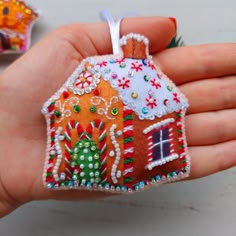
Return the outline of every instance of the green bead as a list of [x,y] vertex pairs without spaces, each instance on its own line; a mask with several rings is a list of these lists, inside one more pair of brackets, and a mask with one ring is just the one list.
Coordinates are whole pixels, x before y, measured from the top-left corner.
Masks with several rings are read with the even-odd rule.
[[181,128],[179,131],[178,129],[178,134],[182,134],[183,132]]
[[168,85],[167,88],[170,92],[173,90],[173,86],[172,85]]
[[81,111],[81,110],[80,106],[76,105],[72,108],[75,110],[73,111],[77,113]]
[[144,81],[148,82],[150,80],[150,76],[146,75],[144,77]]
[[61,115],[61,114],[58,110],[56,110],[55,109],[54,114],[58,119]]
[[121,63],[120,66],[120,68],[125,68],[126,66],[126,64],[125,63]]
[[90,112],[93,113],[95,113],[97,109],[96,106],[91,106],[90,108]]
[[118,109],[119,108],[113,108],[111,112],[111,113],[113,116],[117,116],[119,112]]

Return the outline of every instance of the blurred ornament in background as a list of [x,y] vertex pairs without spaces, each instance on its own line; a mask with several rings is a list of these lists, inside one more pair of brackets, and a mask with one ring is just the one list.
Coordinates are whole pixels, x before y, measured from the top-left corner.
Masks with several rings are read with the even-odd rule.
[[5,53],[23,53],[29,48],[32,28],[34,24],[39,17],[39,13],[36,9],[31,6],[27,5],[25,2],[16,0],[0,0],[0,54]]

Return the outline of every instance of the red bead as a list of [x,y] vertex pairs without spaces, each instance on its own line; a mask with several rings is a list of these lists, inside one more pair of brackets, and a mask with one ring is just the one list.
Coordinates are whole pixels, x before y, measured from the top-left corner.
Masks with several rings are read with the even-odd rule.
[[63,96],[65,99],[69,97],[69,93],[66,91],[64,91],[63,94]]
[[101,93],[100,92],[99,89],[95,89],[94,91],[94,95],[97,96]]

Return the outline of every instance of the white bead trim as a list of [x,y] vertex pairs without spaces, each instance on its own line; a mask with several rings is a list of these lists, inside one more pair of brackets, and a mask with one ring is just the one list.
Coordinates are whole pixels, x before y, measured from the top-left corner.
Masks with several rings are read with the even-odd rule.
[[62,161],[62,150],[60,145],[60,141],[61,133],[63,129],[62,127],[59,127],[56,132],[55,139],[55,145],[56,149],[57,157],[56,163],[53,170],[53,176],[55,181],[58,182],[60,179],[58,175],[58,171]]
[[110,136],[113,146],[114,146],[116,155],[115,160],[112,166],[111,174],[111,178],[114,184],[117,184],[118,183],[117,176],[117,169],[120,162],[121,156],[121,152],[119,144],[116,140],[115,131],[115,130],[117,127],[117,125],[115,124],[113,124],[110,129]]
[[179,158],[179,155],[177,154],[173,154],[169,156],[164,158],[161,160],[155,161],[148,164],[145,168],[149,170],[152,170],[154,167],[161,166],[178,158]]
[[167,126],[169,124],[174,122],[176,120],[173,118],[169,118],[167,119],[166,119],[160,122],[156,123],[152,125],[151,125],[145,129],[143,131],[144,134],[148,134],[150,132],[155,129],[158,129],[163,126]]

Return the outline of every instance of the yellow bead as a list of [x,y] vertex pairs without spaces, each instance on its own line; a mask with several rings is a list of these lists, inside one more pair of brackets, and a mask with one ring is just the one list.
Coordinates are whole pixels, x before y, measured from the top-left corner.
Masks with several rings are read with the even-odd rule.
[[131,96],[133,99],[137,99],[138,98],[138,94],[136,92],[132,92]]
[[25,13],[30,15],[32,12],[30,9],[26,9],[25,12]]
[[85,83],[86,81],[86,77],[85,79],[84,77],[80,79],[81,84],[82,83]]

